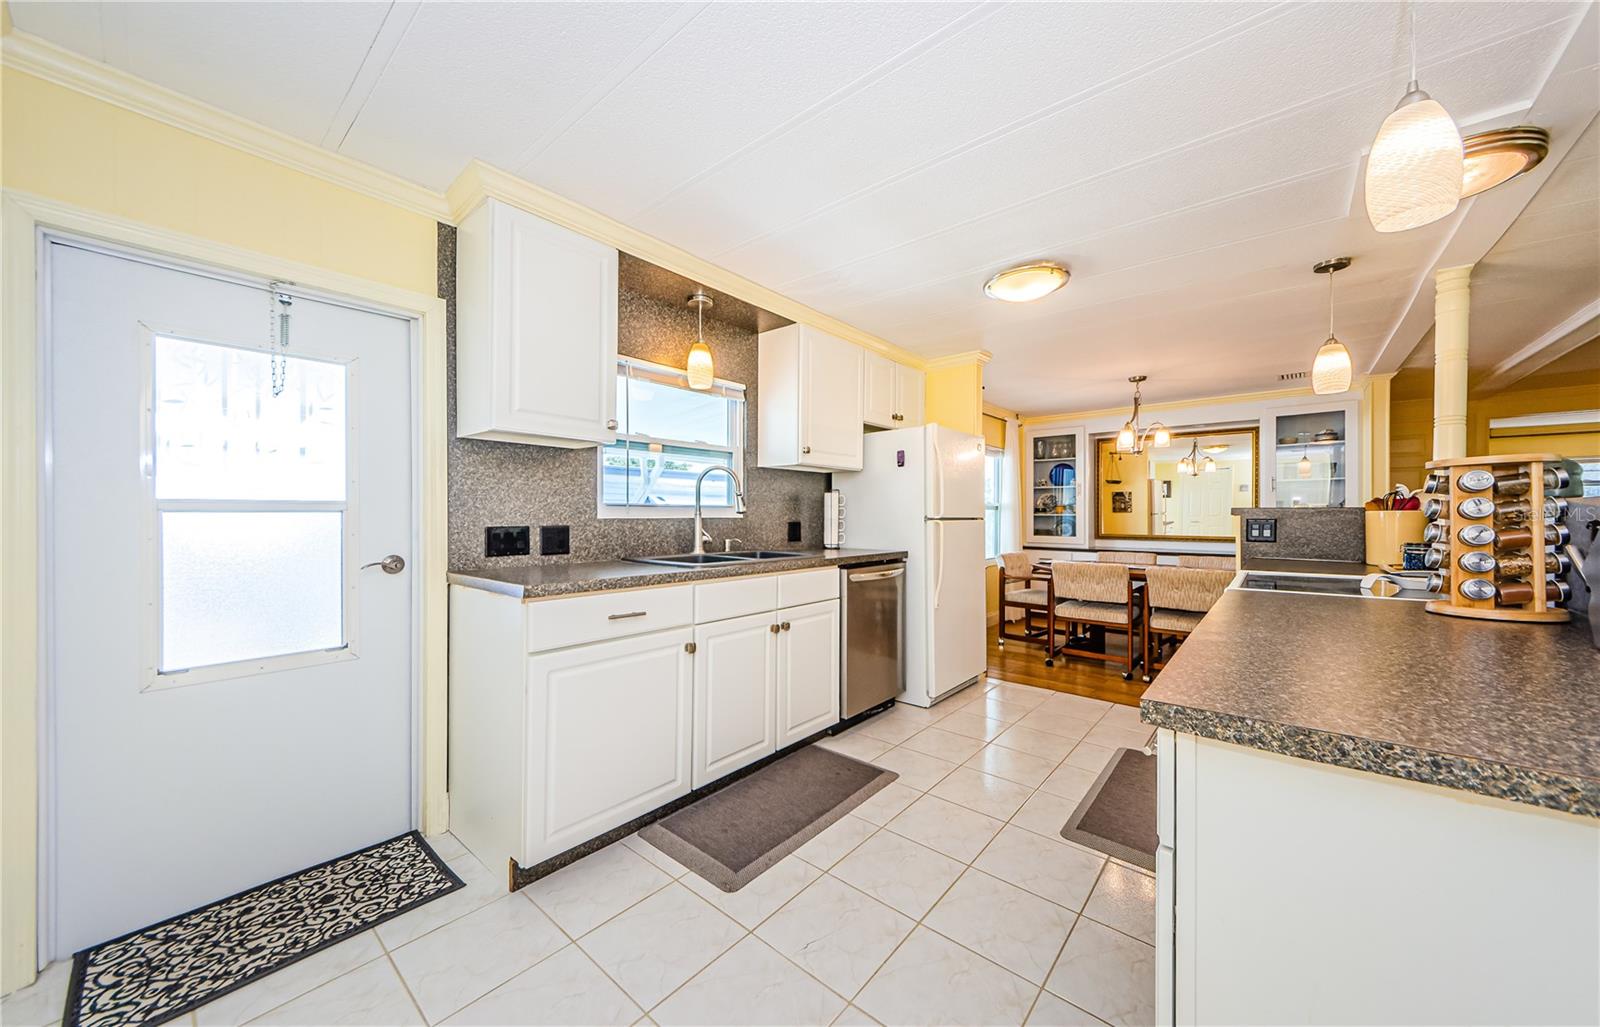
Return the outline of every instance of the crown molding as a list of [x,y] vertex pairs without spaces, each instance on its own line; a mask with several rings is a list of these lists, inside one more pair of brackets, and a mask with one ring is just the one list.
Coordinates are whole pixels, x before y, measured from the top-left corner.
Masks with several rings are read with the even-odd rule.
[[188,97],[115,68],[86,58],[23,31],[11,30],[0,42],[0,64],[193,134],[273,162],[435,220],[448,220],[450,210],[441,194],[377,168]]
[[639,231],[604,214],[538,186],[480,160],[472,160],[445,192],[450,219],[457,224],[487,198],[499,200],[691,279],[707,287],[728,294],[790,320],[811,326],[917,369],[927,367],[925,359],[847,323],[816,310],[676,246]]
[[925,370],[937,370],[970,365],[985,366],[992,358],[992,354],[985,350],[973,350],[937,357],[924,361]]

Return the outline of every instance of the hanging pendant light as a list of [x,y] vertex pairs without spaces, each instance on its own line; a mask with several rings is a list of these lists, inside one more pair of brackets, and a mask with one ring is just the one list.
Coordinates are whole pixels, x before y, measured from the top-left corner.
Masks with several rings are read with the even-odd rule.
[[1322,261],[1312,267],[1315,274],[1327,274],[1329,283],[1329,329],[1327,338],[1315,355],[1311,376],[1314,395],[1327,395],[1343,393],[1350,389],[1353,371],[1351,357],[1348,350],[1334,335],[1333,274],[1348,267],[1352,262],[1351,258],[1341,257]]
[[1457,208],[1462,195],[1464,150],[1460,132],[1449,113],[1418,86],[1416,64],[1415,2],[1410,6],[1411,34],[1411,72],[1406,94],[1381,126],[1369,153],[1365,181],[1365,202],[1370,222],[1378,232],[1389,233],[1420,227],[1447,216]]
[[1297,476],[1302,479],[1307,479],[1311,478],[1313,469],[1312,464],[1307,455],[1304,452],[1297,465]]
[[711,351],[704,340],[703,321],[704,308],[711,306],[713,302],[710,296],[703,291],[698,291],[688,297],[687,302],[697,309],[697,341],[691,346],[686,363],[686,374],[689,387],[695,390],[707,390],[711,388],[714,380],[714,363]]
[[1162,422],[1156,422],[1147,428],[1140,427],[1139,414],[1141,403],[1141,385],[1148,377],[1144,375],[1134,375],[1127,380],[1135,386],[1132,416],[1127,420],[1117,435],[1116,448],[1119,453],[1136,454],[1142,453],[1148,446],[1163,448],[1170,444],[1171,438],[1169,430]]

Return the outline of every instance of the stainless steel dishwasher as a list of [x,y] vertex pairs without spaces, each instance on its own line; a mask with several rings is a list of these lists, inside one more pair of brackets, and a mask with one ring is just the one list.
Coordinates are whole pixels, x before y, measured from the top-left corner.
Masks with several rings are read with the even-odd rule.
[[896,697],[905,685],[905,562],[895,561],[841,569],[842,620],[841,717],[846,720]]

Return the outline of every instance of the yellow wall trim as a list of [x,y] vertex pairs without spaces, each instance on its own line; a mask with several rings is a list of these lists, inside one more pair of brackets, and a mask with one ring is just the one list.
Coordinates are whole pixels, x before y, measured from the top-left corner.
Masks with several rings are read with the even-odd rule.
[[473,160],[446,191],[450,218],[458,223],[487,198],[498,199],[625,252],[794,321],[809,325],[920,370],[926,366],[924,359],[871,334],[789,298],[674,245],[655,238],[614,219],[479,160]]
[[[1310,387],[1296,388],[1207,397],[1162,403],[1142,402],[1141,412],[1182,409],[1202,406],[1254,403],[1315,396]],[[1127,403],[1113,407],[1093,410],[1021,416],[1022,424],[1034,424],[1052,422],[1071,422],[1097,419],[1131,411],[1132,395],[1130,391]],[[1366,378],[1355,380],[1349,393],[1344,394],[1346,398],[1360,393]],[[1323,397],[1332,401],[1338,397]]]
[[984,350],[971,350],[924,360],[923,366],[928,370],[932,370],[964,366],[975,364],[981,367],[991,361],[993,354]]
[[194,134],[278,163],[436,220],[448,220],[449,211],[441,194],[385,171],[222,110],[55,45],[28,33],[14,30],[7,33],[0,45],[0,63]]

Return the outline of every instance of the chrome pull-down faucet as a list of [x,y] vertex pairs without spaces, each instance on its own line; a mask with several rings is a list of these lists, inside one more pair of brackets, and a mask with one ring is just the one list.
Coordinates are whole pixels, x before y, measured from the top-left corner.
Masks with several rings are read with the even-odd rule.
[[715,471],[722,471],[728,474],[734,485],[735,497],[735,512],[741,514],[746,510],[744,494],[740,478],[731,468],[719,465],[713,465],[702,471],[697,478],[695,485],[694,500],[694,554],[701,555],[705,553],[704,543],[709,540],[709,535],[703,530],[702,499],[702,486],[707,475]]

